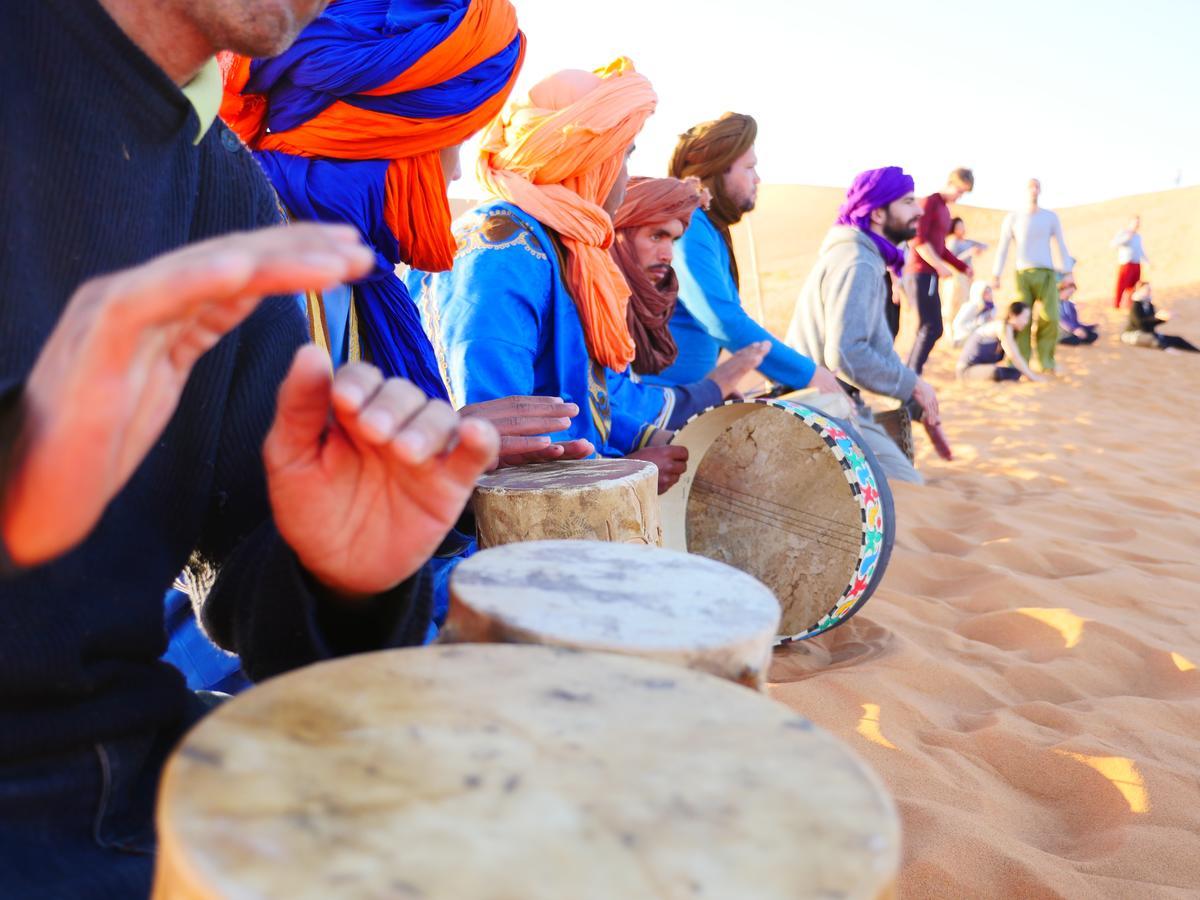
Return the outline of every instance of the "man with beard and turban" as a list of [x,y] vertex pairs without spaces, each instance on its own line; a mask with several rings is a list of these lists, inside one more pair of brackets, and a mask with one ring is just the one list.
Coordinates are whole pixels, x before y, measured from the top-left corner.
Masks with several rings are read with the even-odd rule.
[[331,374],[326,355],[309,346],[295,293],[365,276],[375,259],[351,228],[309,223],[279,228],[276,200],[260,169],[235,135],[215,119],[222,89],[216,52],[277,55],[324,6],[323,0],[43,0],[6,5],[0,65],[7,85],[37,85],[0,92],[0,133],[6,135],[0,185],[0,590],[0,893],[7,897],[129,898],[149,896],[155,846],[153,803],[164,760],[180,736],[205,710],[177,671],[159,659],[165,648],[163,593],[184,565],[207,576],[197,603],[212,634],[242,655],[252,676],[267,677],[323,658],[423,640],[430,619],[426,562],[458,518],[479,474],[495,460],[499,437],[489,424],[460,416],[410,383],[360,363]]
[[687,228],[694,211],[707,205],[709,197],[696,178],[631,178],[623,202],[614,217],[615,237],[610,251],[630,287],[627,319],[636,354],[626,379],[613,385],[613,403],[629,410],[642,409],[640,416],[668,429],[676,429],[698,413],[736,395],[739,381],[759,364],[771,346],[766,342],[754,343],[735,354],[693,385],[653,386],[637,379],[658,374],[674,362],[677,350],[668,325],[677,301],[678,279],[672,266],[674,245]]
[[896,166],[862,172],[853,182],[833,228],[826,234],[817,263],[802,288],[787,336],[788,343],[835,371],[850,385],[858,407],[855,424],[890,479],[920,483],[924,481],[896,443],[874,419],[862,400],[861,389],[915,405],[928,428],[937,429],[940,423],[936,394],[931,386],[905,365],[895,350],[883,308],[887,301],[886,271],[898,275],[905,258],[898,245],[913,237],[922,211],[914,196],[914,180]]
[[759,367],[766,376],[781,385],[795,389],[810,387],[832,393],[840,390],[833,375],[770,334],[747,314],[741,304],[738,266],[733,250],[730,228],[755,206],[758,181],[755,145],[758,124],[748,115],[727,113],[716,120],[696,125],[681,136],[670,165],[670,175],[676,178],[698,177],[713,198],[708,211],[697,211],[677,248],[675,267],[679,280],[679,301],[669,327],[679,351],[675,363],[650,381],[663,384],[688,384],[701,378],[715,366],[721,347],[732,352],[761,341],[770,341],[771,350]]
[[[314,340],[328,350],[336,365],[367,358],[387,374],[411,379],[433,399],[449,399],[430,343],[397,265],[432,271],[449,270],[455,256],[447,186],[458,174],[458,147],[500,112],[521,68],[526,43],[509,0],[457,0],[432,6],[408,0],[338,0],[300,34],[288,51],[269,59],[227,58],[222,118],[250,145],[292,219],[350,223],[376,252],[375,270],[355,284],[307,294],[307,308]],[[463,414],[490,419],[502,432],[502,461],[509,463],[582,456],[593,450],[585,444],[554,444],[545,436],[579,411],[557,397],[507,397],[463,408]]]
[[[314,341],[328,349],[336,366],[366,358],[387,373],[411,379],[432,398],[448,400],[433,350],[397,264],[438,272],[452,267],[454,250],[447,186],[458,174],[459,145],[497,115],[511,92],[523,60],[525,41],[510,0],[460,0],[432,5],[406,0],[337,0],[281,55],[267,60],[227,59],[223,116],[252,149],[292,219],[350,223],[376,252],[375,269],[358,282],[306,295],[307,312]],[[580,409],[558,397],[501,397],[463,407],[461,414],[488,419],[501,431],[501,464],[584,457],[594,451],[588,441],[552,442],[548,434],[563,429]],[[472,530],[465,525],[453,554],[448,544],[434,564],[434,626],[440,625],[448,606],[448,578],[453,565],[474,548]]]
[[493,198],[458,221],[458,249],[450,272],[411,272],[408,282],[420,301],[423,321],[437,351],[446,383],[456,404],[475,403],[508,395],[555,395],[584,409],[558,437],[589,441],[602,455],[647,458],[658,464],[662,490],[683,473],[687,451],[664,445],[669,434],[612,403],[611,390],[636,355],[627,320],[628,286],[608,251],[613,238],[612,216],[622,201],[628,179],[626,162],[635,138],[656,106],[656,96],[648,80],[624,57],[595,72],[565,70],[541,81],[496,119],[482,135],[479,178]]

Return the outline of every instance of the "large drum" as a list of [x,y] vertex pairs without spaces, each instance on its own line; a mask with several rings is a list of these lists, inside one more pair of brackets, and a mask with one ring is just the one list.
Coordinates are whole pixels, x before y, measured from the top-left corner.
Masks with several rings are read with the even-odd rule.
[[461,563],[451,576],[449,613],[439,639],[444,642],[531,643],[631,654],[693,668],[762,690],[781,616],[778,600],[761,582],[729,566],[702,557],[650,547],[592,541],[541,541],[506,545],[485,550]]
[[633,459],[597,459],[541,463],[501,469],[480,479],[472,500],[480,548],[522,541],[549,539],[598,540],[661,546],[662,538],[657,491],[657,468],[651,463]]
[[673,442],[689,448],[688,472],[661,498],[665,547],[687,550],[729,564],[758,578],[774,591],[782,606],[781,641],[808,638],[843,623],[866,603],[884,574],[894,540],[894,509],[888,484],[872,453],[847,421],[836,419],[809,406],[785,399],[763,399],[750,402],[731,402],[698,415],[677,432]]
[[705,898],[771,900],[802,897],[876,898],[888,891],[898,868],[899,832],[897,812],[877,778],[846,746],[778,703],[710,676],[641,659],[531,646],[460,644],[362,655],[306,668],[267,682],[217,708],[187,736],[165,769],[158,805],[159,850],[155,897],[161,900],[223,900],[235,898],[421,898],[428,900],[660,900]]

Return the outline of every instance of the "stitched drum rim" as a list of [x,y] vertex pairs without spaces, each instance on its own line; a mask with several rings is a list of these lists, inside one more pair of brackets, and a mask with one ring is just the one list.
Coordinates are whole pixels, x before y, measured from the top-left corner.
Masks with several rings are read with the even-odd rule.
[[[752,400],[728,400],[690,418],[675,434],[680,435],[694,422],[714,409],[731,406],[771,406],[789,413],[809,427],[828,447],[837,461],[858,504],[862,529],[857,561],[853,575],[840,595],[814,625],[799,633],[778,635],[776,646],[807,639],[826,632],[850,619],[866,604],[881,581],[890,559],[895,537],[895,518],[894,503],[889,486],[876,457],[850,422],[827,415],[804,403],[778,398],[757,398]],[[685,524],[672,522],[668,510],[663,509],[664,532],[677,527],[682,531]],[[686,517],[687,496],[683,496],[681,504]],[[677,486],[667,493],[685,489]],[[664,545],[673,546],[668,537]]]

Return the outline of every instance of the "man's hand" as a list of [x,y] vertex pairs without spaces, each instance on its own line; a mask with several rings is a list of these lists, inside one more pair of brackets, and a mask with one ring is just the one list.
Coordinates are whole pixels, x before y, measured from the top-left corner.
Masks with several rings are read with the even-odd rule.
[[709,373],[706,377],[716,383],[723,398],[728,399],[738,394],[738,386],[743,378],[758,367],[770,351],[771,341],[761,341],[750,344],[733,354]]
[[939,279],[945,279],[950,278],[954,275],[955,271],[952,267],[943,262],[939,262],[934,267]]
[[835,375],[823,366],[818,366],[815,371],[807,386],[809,388],[816,389],[822,393],[831,394],[840,394],[845,396],[845,392],[838,381]]
[[548,435],[568,429],[571,420],[580,412],[578,406],[556,397],[526,396],[511,396],[464,406],[459,412],[464,418],[480,418],[488,421],[495,427],[501,438],[499,466],[511,466],[545,461],[582,459],[595,452],[592,444],[585,440],[553,442]]
[[974,280],[975,271],[972,264],[968,262],[966,265],[966,269],[961,273],[969,280]]
[[992,281],[992,286],[994,290],[999,290],[1002,284],[1000,276],[995,276]]
[[675,485],[687,469],[688,451],[686,447],[667,445],[665,446],[653,446],[628,454],[626,458],[637,459],[653,463],[658,468],[658,493],[661,495]]
[[302,348],[280,390],[277,417],[263,447],[269,494],[277,528],[307,571],[328,588],[350,599],[384,592],[415,573],[435,551],[462,512],[480,475],[495,464],[500,440],[492,424],[478,418],[461,418],[446,402],[429,400],[417,386],[398,378],[385,379],[375,367],[360,363],[347,365],[331,376],[328,356],[312,345]]
[[4,485],[2,533],[13,562],[26,566],[42,563],[66,551],[84,539],[148,453],[176,409],[182,391],[196,361],[253,310],[265,295],[317,289],[361,277],[373,266],[373,254],[360,244],[356,231],[348,227],[307,224],[225,236],[169,253],[142,265],[88,281],[76,291],[40,353],[24,387],[15,440]]
[[940,416],[937,397],[933,387],[927,382],[922,379],[918,379],[912,393],[912,398],[923,411],[922,422],[931,426],[936,426],[940,424]]

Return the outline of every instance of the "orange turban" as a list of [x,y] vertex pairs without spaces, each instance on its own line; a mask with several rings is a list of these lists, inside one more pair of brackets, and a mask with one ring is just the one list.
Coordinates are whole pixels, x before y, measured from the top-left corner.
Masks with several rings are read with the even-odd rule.
[[633,359],[636,351],[626,321],[629,287],[607,251],[613,240],[613,222],[602,205],[617,182],[629,147],[656,106],[657,98],[647,78],[637,73],[629,59],[621,58],[593,73],[570,70],[555,74],[532,88],[527,98],[511,104],[482,136],[479,181],[493,194],[521,208],[560,236],[567,253],[566,282],[577,304],[591,358],[614,370],[623,371]]

